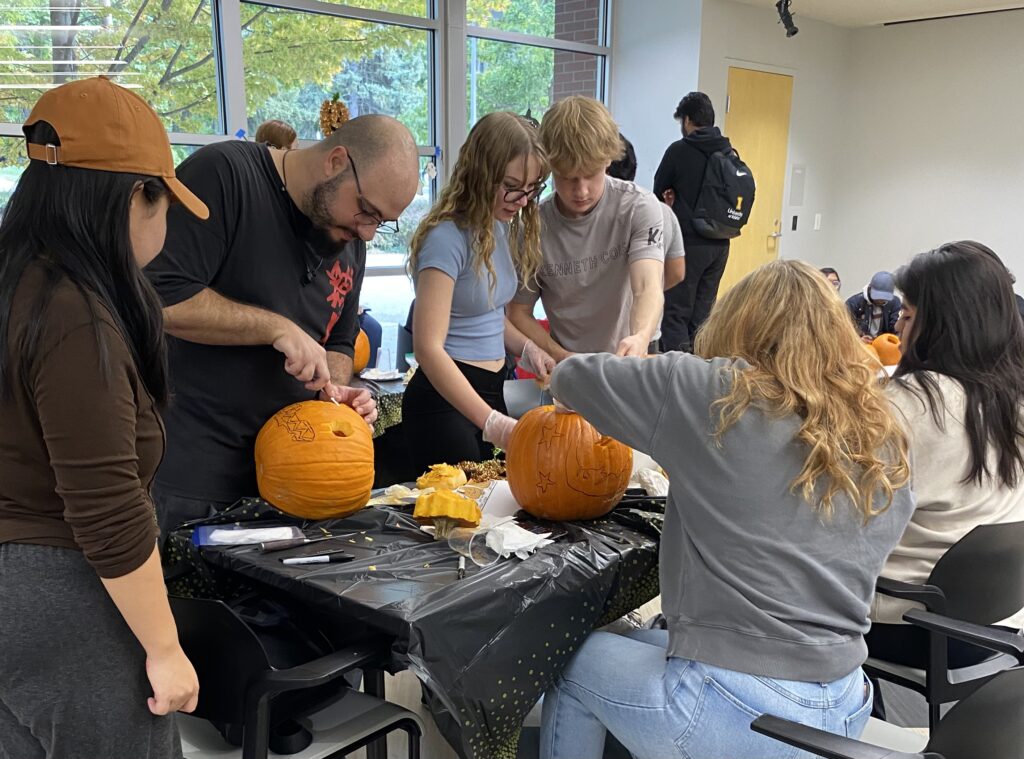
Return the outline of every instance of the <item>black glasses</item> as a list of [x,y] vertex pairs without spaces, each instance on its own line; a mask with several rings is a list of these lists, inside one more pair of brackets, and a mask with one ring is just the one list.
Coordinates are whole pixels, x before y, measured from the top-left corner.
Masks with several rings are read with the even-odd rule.
[[536,185],[531,189],[506,190],[504,196],[504,201],[510,203],[517,202],[525,197],[530,201],[532,201],[542,194],[547,187],[546,183],[541,183]]
[[398,233],[399,229],[399,224],[397,220],[391,221],[384,220],[378,215],[366,209],[367,202],[362,192],[357,170],[351,155],[348,155],[355,181],[357,193],[357,200],[361,210],[354,216],[362,223],[367,225],[371,224],[375,224],[378,231],[385,233]]

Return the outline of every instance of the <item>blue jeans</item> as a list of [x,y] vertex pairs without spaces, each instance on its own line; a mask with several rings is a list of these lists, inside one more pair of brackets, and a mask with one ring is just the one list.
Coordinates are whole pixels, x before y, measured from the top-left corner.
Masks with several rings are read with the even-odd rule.
[[604,632],[591,633],[544,699],[541,733],[541,759],[601,759],[608,730],[638,759],[811,759],[812,755],[750,731],[750,723],[764,712],[850,737],[859,737],[871,714],[871,686],[860,669],[832,683],[809,683],[754,676],[675,657],[666,658],[667,630],[638,630],[626,637]]

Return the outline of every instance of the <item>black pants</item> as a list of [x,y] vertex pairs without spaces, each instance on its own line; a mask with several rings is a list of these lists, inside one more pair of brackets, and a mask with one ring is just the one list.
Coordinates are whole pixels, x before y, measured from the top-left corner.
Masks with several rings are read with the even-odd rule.
[[[456,464],[460,461],[486,461],[493,457],[493,445],[482,440],[482,431],[450,404],[431,384],[424,371],[420,369],[414,375],[404,393],[402,407],[402,426],[404,430],[412,468],[419,472],[425,471],[431,464],[442,463]],[[456,361],[455,364],[485,402],[502,413],[507,413],[503,393],[506,373],[505,366],[494,372]]]
[[[909,624],[882,624],[874,623],[865,638],[871,657],[919,669],[927,669],[929,650],[928,642],[929,636],[928,631]],[[954,639],[948,639],[947,661],[950,668],[960,668],[977,664],[993,655],[992,651]],[[1015,632],[1009,628],[999,627],[998,629]]]
[[728,261],[729,247],[728,242],[705,245],[689,243],[686,247],[686,275],[683,281],[665,292],[665,302],[662,326],[662,347],[664,351],[677,350],[690,351],[697,331],[706,319],[716,299],[720,282]]

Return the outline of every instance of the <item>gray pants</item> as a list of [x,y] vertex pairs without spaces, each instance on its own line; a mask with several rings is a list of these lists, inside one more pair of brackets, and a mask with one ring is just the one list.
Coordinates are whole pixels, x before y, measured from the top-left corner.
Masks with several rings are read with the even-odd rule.
[[173,716],[155,717],[148,711],[147,698],[153,694],[145,673],[145,653],[80,551],[27,544],[0,544],[0,759],[181,759],[182,753]]

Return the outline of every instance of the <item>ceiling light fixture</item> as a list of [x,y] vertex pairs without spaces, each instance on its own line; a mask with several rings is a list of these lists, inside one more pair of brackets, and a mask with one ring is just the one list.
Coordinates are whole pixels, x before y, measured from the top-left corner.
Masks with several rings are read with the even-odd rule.
[[792,14],[790,10],[791,0],[778,0],[776,6],[779,16],[780,22],[785,27],[787,39],[794,36],[800,31],[794,24]]

